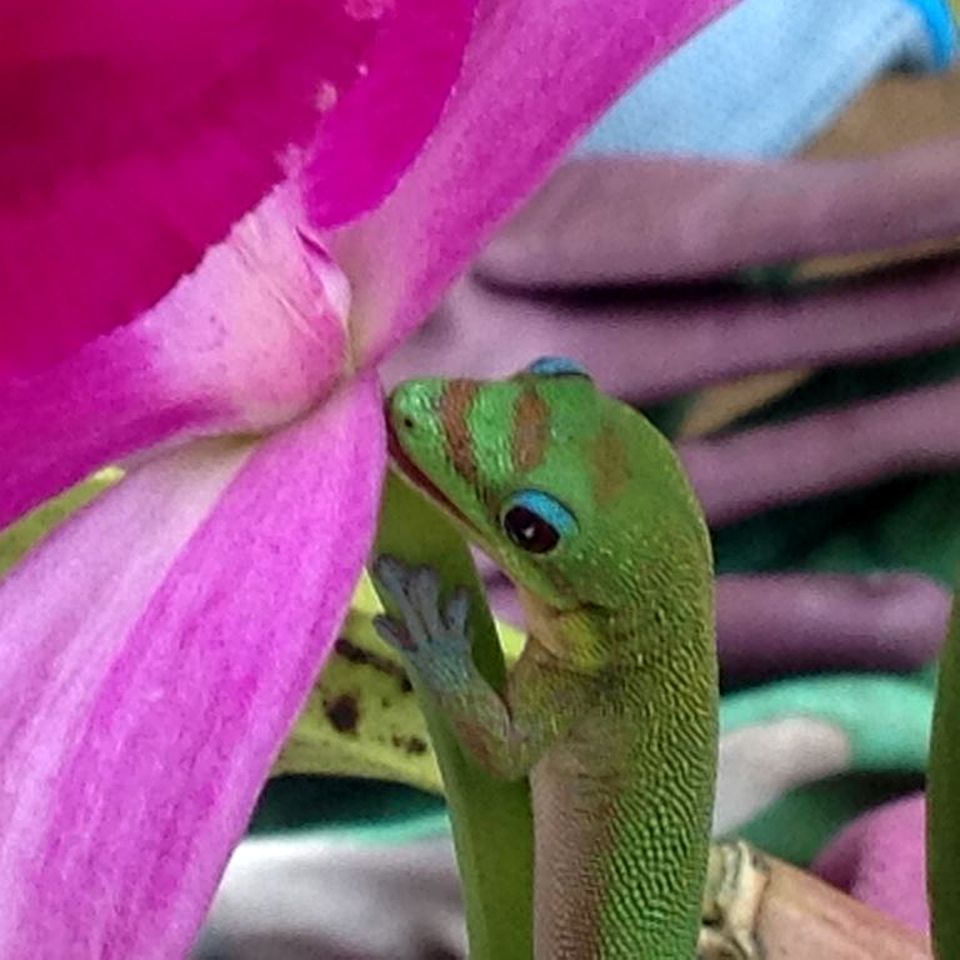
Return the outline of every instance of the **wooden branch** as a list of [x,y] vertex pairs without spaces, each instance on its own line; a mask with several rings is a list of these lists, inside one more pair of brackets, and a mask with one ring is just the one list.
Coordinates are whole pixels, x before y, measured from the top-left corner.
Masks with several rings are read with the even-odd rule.
[[710,872],[704,902],[704,924],[698,953],[701,960],[933,960],[928,939],[852,898],[814,876],[738,841],[716,845],[711,852]]

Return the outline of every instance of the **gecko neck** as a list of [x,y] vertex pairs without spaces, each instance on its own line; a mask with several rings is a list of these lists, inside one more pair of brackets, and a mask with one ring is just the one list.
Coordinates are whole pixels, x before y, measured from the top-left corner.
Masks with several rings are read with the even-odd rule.
[[606,677],[596,708],[536,770],[533,778],[537,837],[537,918],[537,956],[558,960],[686,960],[694,954],[700,911],[699,897],[705,875],[717,732],[717,694],[711,581],[707,575],[696,581],[675,580],[648,593],[656,603],[641,603],[613,612],[589,609],[558,611],[530,596],[523,598],[531,629],[531,639],[569,669]]

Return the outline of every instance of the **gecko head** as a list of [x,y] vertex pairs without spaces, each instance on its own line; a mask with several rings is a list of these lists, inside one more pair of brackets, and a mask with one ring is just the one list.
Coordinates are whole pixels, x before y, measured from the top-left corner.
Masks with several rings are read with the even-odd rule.
[[390,396],[387,407],[391,457],[396,470],[450,516],[470,540],[491,556],[519,586],[561,611],[580,607],[621,608],[638,590],[638,579],[662,579],[671,563],[688,553],[680,539],[692,539],[695,550],[704,551],[705,536],[700,512],[670,446],[641,414],[602,393],[579,364],[564,358],[543,358],[508,379],[492,382],[461,379],[423,379],[404,382]]

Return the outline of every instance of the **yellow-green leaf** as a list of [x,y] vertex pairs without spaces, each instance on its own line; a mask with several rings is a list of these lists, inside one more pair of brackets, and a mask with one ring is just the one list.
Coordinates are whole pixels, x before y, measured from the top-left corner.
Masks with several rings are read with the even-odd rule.
[[86,505],[120,480],[124,474],[117,468],[106,468],[84,482],[45,502],[13,524],[0,532],[0,577],[11,569],[34,546],[75,512]]
[[[366,576],[360,583],[347,618],[318,683],[274,767],[273,774],[339,775],[398,781],[433,793],[444,792],[426,721],[403,666],[396,653],[377,636],[372,626],[372,617],[382,609]],[[507,625],[497,624],[508,664],[515,660],[523,646],[523,634]]]

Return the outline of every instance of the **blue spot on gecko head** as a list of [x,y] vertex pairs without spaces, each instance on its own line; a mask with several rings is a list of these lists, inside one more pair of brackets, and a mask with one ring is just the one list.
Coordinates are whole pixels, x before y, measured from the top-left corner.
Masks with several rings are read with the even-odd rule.
[[570,358],[555,356],[546,356],[535,360],[524,371],[533,375],[550,377],[563,376],[578,376],[590,379],[589,373],[579,364]]

